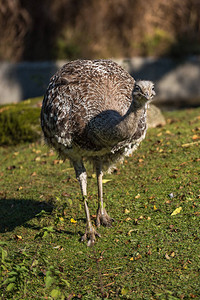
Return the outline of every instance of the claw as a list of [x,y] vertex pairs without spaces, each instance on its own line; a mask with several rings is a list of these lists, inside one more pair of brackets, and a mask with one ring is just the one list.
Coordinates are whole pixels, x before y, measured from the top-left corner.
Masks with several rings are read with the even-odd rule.
[[96,236],[101,237],[101,235],[93,228],[95,227],[90,226],[92,227],[87,227],[84,235],[82,236],[81,241],[83,242],[87,240],[88,239],[87,247],[88,246],[93,246],[95,242],[96,238]]
[[99,208],[97,213],[97,217],[96,222],[97,227],[100,227],[100,225],[103,225],[107,227],[111,227],[112,226],[112,222],[114,222],[114,219],[109,216],[106,211],[104,207],[103,211],[101,208]]

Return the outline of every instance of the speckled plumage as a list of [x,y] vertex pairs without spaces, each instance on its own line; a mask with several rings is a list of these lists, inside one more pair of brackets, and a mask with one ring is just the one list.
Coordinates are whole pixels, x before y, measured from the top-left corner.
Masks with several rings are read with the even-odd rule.
[[136,82],[124,69],[111,60],[76,60],[66,64],[52,77],[43,101],[41,116],[41,123],[45,138],[48,144],[56,149],[62,158],[69,158],[74,165],[77,177],[80,183],[83,197],[87,196],[84,181],[86,181],[86,172],[82,160],[83,157],[92,161],[100,174],[102,166],[107,169],[118,160],[122,160],[125,155],[129,155],[134,151],[145,136],[147,127],[146,122],[146,114],[147,104],[155,94],[153,90],[153,83],[146,81],[140,81]]
[[135,81],[127,72],[115,63],[109,60],[97,60],[93,61],[85,60],[73,61],[65,65],[52,77],[43,102],[41,117],[41,123],[45,138],[48,144],[54,147],[63,158],[77,159],[79,155],[95,161],[96,157],[102,156],[103,164],[107,166],[122,157],[131,153],[131,149],[135,150],[141,140],[145,136],[146,128],[146,107],[139,121],[137,130],[128,138],[116,143],[114,142],[109,145],[110,137],[99,140],[98,139],[98,131],[102,129],[102,123],[105,128],[109,126],[112,118],[125,115],[130,106],[132,99],[132,92]]

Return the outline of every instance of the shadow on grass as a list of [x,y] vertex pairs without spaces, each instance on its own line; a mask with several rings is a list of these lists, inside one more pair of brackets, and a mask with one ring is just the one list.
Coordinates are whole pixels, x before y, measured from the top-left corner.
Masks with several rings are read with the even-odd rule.
[[38,214],[42,211],[44,211],[48,213],[51,213],[53,209],[52,205],[46,202],[41,202],[30,199],[4,199],[0,198],[0,207],[1,211],[0,218],[0,233],[11,231],[15,229],[15,227],[22,225],[26,227],[25,223],[36,216]]

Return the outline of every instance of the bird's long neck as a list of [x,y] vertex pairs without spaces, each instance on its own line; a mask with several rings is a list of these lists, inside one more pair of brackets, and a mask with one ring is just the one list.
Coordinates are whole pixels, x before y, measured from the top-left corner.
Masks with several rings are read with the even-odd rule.
[[113,134],[117,136],[115,137],[118,138],[122,140],[126,139],[132,136],[136,132],[138,125],[138,123],[143,114],[144,114],[145,106],[138,105],[137,103],[133,102],[132,102],[127,112],[115,126],[113,129]]

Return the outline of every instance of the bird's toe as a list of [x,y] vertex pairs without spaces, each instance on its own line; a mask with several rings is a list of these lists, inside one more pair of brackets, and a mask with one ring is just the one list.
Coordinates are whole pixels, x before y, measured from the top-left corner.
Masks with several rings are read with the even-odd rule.
[[105,209],[103,209],[103,212],[100,208],[97,213],[97,217],[96,222],[97,227],[101,227],[99,226],[102,225],[107,227],[111,227],[113,222],[114,222],[114,219],[110,217],[107,213]]
[[81,241],[83,242],[87,240],[88,240],[87,245],[88,246],[93,246],[95,242],[96,238],[97,235],[97,237],[101,237],[101,236],[93,227],[91,228],[86,228],[86,231],[84,235],[82,236]]

